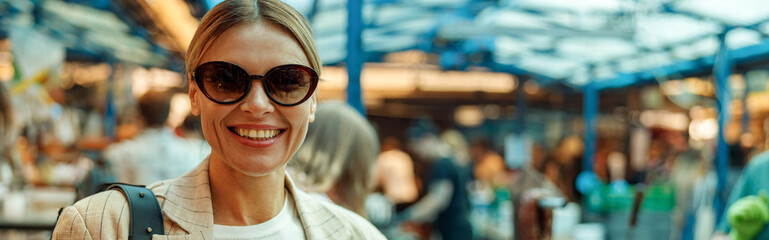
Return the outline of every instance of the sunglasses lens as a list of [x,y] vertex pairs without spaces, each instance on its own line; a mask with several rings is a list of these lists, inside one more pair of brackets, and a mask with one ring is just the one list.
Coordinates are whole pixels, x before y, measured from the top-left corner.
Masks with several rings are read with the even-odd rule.
[[314,85],[317,80],[317,75],[311,69],[302,67],[297,65],[289,65],[279,67],[271,71],[266,78],[270,80],[265,81],[265,87],[274,101],[286,105],[292,105],[297,104],[306,99],[313,89]]
[[222,103],[231,103],[240,99],[246,92],[249,87],[250,80],[246,72],[237,66],[236,65],[219,62],[211,62],[199,66],[195,71],[195,76],[197,79],[199,87],[203,89],[207,96],[213,100]]

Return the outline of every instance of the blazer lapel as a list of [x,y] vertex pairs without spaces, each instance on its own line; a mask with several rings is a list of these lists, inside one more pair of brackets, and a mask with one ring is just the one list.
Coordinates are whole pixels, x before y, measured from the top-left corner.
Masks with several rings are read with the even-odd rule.
[[209,162],[207,157],[200,165],[191,171],[180,177],[169,181],[164,181],[157,185],[151,186],[158,199],[166,221],[165,222],[166,235],[154,235],[159,239],[173,239],[178,237],[182,238],[199,239],[213,239],[213,217],[212,210],[208,168]]
[[297,210],[307,238],[309,240],[334,239],[351,239],[352,235],[348,228],[341,222],[339,218],[328,209],[327,206],[322,205],[321,201],[305,193],[297,188],[288,174],[286,174],[286,180],[285,184],[287,189],[292,195]]

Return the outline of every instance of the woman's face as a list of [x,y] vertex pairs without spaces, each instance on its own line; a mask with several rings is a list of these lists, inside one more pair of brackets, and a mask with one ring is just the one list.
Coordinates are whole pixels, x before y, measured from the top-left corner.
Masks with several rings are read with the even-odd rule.
[[[234,170],[250,176],[261,176],[277,171],[282,171],[285,165],[302,143],[307,132],[308,123],[313,120],[316,103],[315,96],[301,104],[296,106],[282,106],[272,102],[266,93],[261,82],[255,79],[247,96],[239,102],[229,105],[218,104],[208,99],[198,88],[194,81],[190,81],[189,96],[191,100],[192,114],[201,116],[201,125],[205,138],[212,147],[211,161],[221,161]],[[235,64],[241,67],[251,75],[262,75],[276,66],[288,64],[298,64],[309,66],[309,62],[301,47],[291,34],[268,22],[260,21],[256,23],[237,26],[229,29],[217,38],[203,55],[200,64],[213,61],[223,61]],[[251,138],[240,136],[244,131],[247,136],[253,130],[266,135],[262,138]],[[278,133],[273,137],[269,136]]]

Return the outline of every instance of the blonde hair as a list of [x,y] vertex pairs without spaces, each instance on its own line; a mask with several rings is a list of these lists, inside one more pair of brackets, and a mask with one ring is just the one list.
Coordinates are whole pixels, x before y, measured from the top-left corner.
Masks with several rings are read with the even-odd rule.
[[470,160],[469,151],[469,146],[467,142],[462,134],[456,130],[451,129],[445,131],[441,134],[440,138],[442,142],[448,145],[451,150],[452,157],[454,158],[456,163],[461,163],[462,165],[469,164]]
[[232,27],[264,21],[268,21],[286,30],[296,39],[310,62],[310,66],[320,75],[321,63],[316,47],[310,25],[306,18],[291,6],[278,0],[227,0],[213,7],[202,19],[194,35],[186,54],[185,61],[187,74],[191,74],[199,64],[204,54],[219,36]]
[[333,188],[335,196],[331,196],[340,205],[365,217],[365,198],[373,186],[373,168],[379,149],[378,137],[372,125],[360,114],[348,104],[337,101],[319,103],[316,114],[316,120],[310,124],[306,139],[289,164],[294,173],[299,175],[298,180],[300,185],[313,192],[327,192]]

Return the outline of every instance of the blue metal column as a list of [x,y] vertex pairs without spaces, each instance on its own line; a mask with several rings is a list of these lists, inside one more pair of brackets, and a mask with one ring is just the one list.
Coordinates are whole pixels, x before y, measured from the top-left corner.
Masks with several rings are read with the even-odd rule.
[[117,113],[115,108],[114,91],[114,86],[115,78],[118,77],[116,69],[117,65],[115,59],[110,54],[104,54],[107,55],[108,62],[112,70],[110,77],[106,80],[107,85],[106,96],[106,105],[104,121],[104,134],[110,141],[114,141],[116,139],[117,119]]
[[750,132],[750,114],[748,106],[747,98],[750,91],[746,79],[746,85],[743,92],[741,100],[742,102],[742,110],[741,133],[746,133]]
[[[519,76],[516,89],[514,90],[515,94],[515,116],[513,128],[513,133],[518,136],[522,136],[525,128],[525,118],[527,107],[527,96],[524,90],[524,85],[525,81],[533,80],[527,76]],[[520,149],[525,149],[522,145]],[[520,142],[523,144],[523,141]]]
[[729,108],[731,102],[731,98],[729,90],[728,79],[731,74],[732,63],[729,54],[728,46],[726,44],[726,35],[730,29],[727,29],[719,35],[719,40],[720,44],[713,70],[715,79],[717,107],[719,113],[718,118],[718,123],[719,127],[718,136],[717,154],[715,163],[715,167],[717,174],[718,181],[716,198],[714,204],[717,222],[721,218],[725,206],[725,199],[721,199],[722,193],[725,189],[726,185],[729,156],[728,154],[729,150],[725,138],[725,130],[730,117],[731,112]]
[[363,65],[362,33],[363,29],[362,8],[362,0],[348,0],[347,4],[348,12],[348,25],[347,34],[348,38],[347,45],[347,55],[346,64],[348,75],[347,98],[348,103],[358,110],[361,114],[365,115],[365,107],[363,103],[363,98],[361,88],[361,83],[360,78]]
[[597,129],[596,129],[599,101],[598,96],[599,92],[594,83],[591,82],[586,85],[583,90],[584,91],[583,95],[584,99],[583,106],[585,126],[585,134],[584,139],[585,143],[583,159],[583,172],[592,172],[593,170],[592,166],[596,148]]

